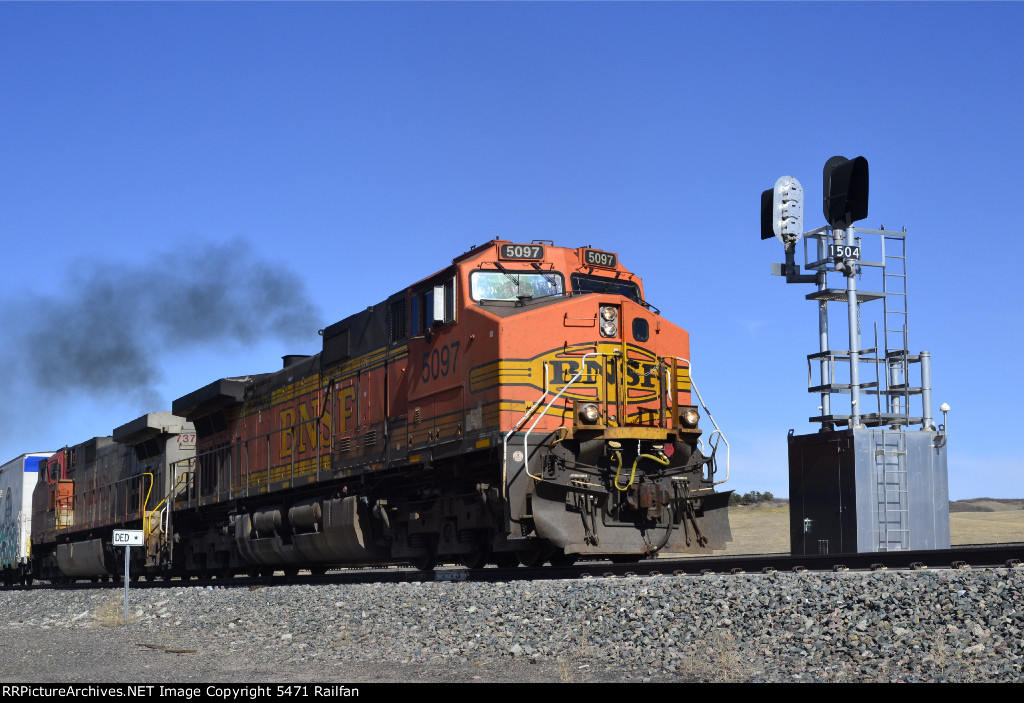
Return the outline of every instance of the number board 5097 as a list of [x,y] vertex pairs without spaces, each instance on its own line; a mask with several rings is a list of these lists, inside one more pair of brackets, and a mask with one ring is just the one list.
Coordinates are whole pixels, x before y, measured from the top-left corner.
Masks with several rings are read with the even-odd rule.
[[610,268],[614,268],[617,264],[617,258],[616,254],[593,249],[586,249],[583,253],[583,260],[585,265]]
[[500,248],[500,258],[508,260],[540,260],[544,258],[544,246],[533,244],[503,244]]

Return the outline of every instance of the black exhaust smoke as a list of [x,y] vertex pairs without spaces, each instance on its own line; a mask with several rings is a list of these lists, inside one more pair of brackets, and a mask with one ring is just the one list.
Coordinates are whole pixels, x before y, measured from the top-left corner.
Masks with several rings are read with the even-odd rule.
[[[176,352],[217,348],[217,344],[251,343],[271,338],[311,347],[317,346],[318,312],[310,300],[301,279],[282,264],[261,259],[242,240],[227,243],[175,249],[132,264],[83,261],[66,274],[50,271],[41,276],[35,289],[20,299],[3,305],[6,354],[13,357],[7,367],[18,372],[19,393],[38,393],[55,399],[54,392],[126,398],[156,410],[160,400],[153,385],[161,379],[161,360]],[[212,380],[198,377],[194,379],[196,388]],[[237,374],[257,370],[239,368]]]

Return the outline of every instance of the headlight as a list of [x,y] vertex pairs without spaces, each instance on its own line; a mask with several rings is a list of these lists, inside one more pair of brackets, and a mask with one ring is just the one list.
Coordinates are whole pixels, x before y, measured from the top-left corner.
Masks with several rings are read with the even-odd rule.
[[586,404],[580,408],[579,412],[580,420],[588,424],[595,424],[600,418],[600,410],[595,404]]
[[693,408],[687,408],[680,413],[680,421],[683,426],[690,429],[696,428],[699,421],[699,413]]
[[618,310],[613,306],[601,306],[599,313],[602,321],[600,327],[601,335],[605,337],[614,337],[618,336]]

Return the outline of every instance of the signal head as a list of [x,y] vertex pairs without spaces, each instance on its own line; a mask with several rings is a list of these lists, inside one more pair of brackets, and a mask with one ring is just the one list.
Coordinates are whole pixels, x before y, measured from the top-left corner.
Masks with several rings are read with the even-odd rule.
[[823,172],[823,211],[826,221],[835,229],[845,229],[854,222],[866,218],[868,213],[869,175],[868,162],[863,156],[850,159],[840,156],[834,156],[826,162]]
[[773,189],[763,191],[761,198],[761,239],[767,239],[774,235],[785,245],[799,240],[803,232],[803,189],[798,180],[790,176],[783,176],[777,180]]

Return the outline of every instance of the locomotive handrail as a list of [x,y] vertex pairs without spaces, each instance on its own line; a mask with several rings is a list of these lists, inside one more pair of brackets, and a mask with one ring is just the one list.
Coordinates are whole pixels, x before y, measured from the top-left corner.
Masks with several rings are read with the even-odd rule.
[[[292,443],[289,456],[284,463],[275,465],[270,455],[270,442],[273,437],[290,431],[295,432],[307,423],[300,420],[288,426],[274,429],[240,440],[208,449],[182,461],[193,463],[214,456],[219,452],[227,451],[230,461],[228,470],[221,466],[214,486],[206,489],[197,481],[192,482],[193,491],[187,500],[191,502],[208,496],[223,501],[235,491],[241,491],[243,497],[248,497],[257,486],[270,486],[274,471],[285,470],[287,474],[282,480],[293,480],[310,472],[319,475],[329,457],[324,454],[318,438],[316,445],[316,455],[299,460],[297,442]],[[266,447],[266,453],[254,459],[253,455],[262,447]],[[323,412],[316,421],[321,421]],[[191,471],[189,475],[194,476],[195,472]]]
[[[696,394],[701,405],[704,409],[709,419],[715,427],[715,431],[711,433],[708,438],[709,446],[717,433],[720,439],[726,443],[726,476],[723,480],[715,482],[711,485],[717,485],[729,481],[730,471],[730,446],[727,439],[715,421],[701,395],[693,378],[692,371],[692,364],[689,359],[681,357],[673,357],[676,359],[685,363],[687,367],[690,384],[692,389]],[[717,451],[717,441],[712,451],[712,455]]]
[[[146,506],[155,481],[154,476],[150,471],[118,478],[106,483],[87,487],[75,486],[71,494],[63,497],[55,496],[54,515],[54,530],[73,529],[84,525],[91,527],[107,522],[125,522],[138,516],[145,529],[146,515]],[[134,511],[129,504],[129,493],[134,482],[139,482],[140,503]],[[117,506],[115,501],[108,502],[104,508],[99,497],[104,490],[124,498],[123,505]],[[144,476],[150,476],[150,485],[144,500],[141,495],[142,490],[141,481]],[[70,479],[61,479],[68,483],[77,483]]]
[[507,497],[507,444],[509,437],[517,431],[524,424],[531,414],[543,401],[549,392],[549,379],[548,362],[544,362],[544,392],[524,415],[503,438],[502,475],[502,490],[503,498]]
[[[605,356],[606,354],[599,352],[592,352],[584,355],[580,360],[580,368],[575,374],[552,399],[534,421],[530,428],[524,435],[524,468],[528,476],[537,481],[543,480],[541,476],[535,476],[530,474],[528,466],[529,461],[528,442],[528,438],[538,422],[542,419],[553,404],[570,388],[572,384],[576,382],[586,368],[586,360],[588,356]],[[545,385],[547,390],[547,365],[545,363]],[[548,391],[546,390],[540,401],[545,397]]]
[[[150,495],[152,494],[152,490],[155,483],[155,478],[153,472],[144,472],[139,475],[141,476],[148,476],[150,480],[149,488],[142,503],[141,510],[143,522],[144,533],[149,534],[149,516],[146,509]],[[127,507],[127,500],[126,502],[126,509]]]
[[[151,534],[150,525],[152,516],[158,512],[161,512],[160,522],[162,530],[166,533],[163,523],[163,513],[167,511],[161,511],[161,507],[168,502],[168,499],[174,495],[179,484],[187,483],[187,472],[181,474],[175,484],[167,495],[155,506],[153,510],[149,511],[146,517],[147,522],[144,522],[144,528],[147,534]],[[177,462],[172,462],[171,467],[173,468]],[[192,461],[190,459],[185,461]]]

